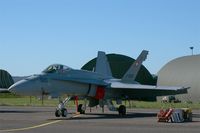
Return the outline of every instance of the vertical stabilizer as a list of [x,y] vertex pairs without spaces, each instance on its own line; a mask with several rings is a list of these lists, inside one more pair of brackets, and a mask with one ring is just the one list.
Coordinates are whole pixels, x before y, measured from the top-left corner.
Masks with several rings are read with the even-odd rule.
[[122,82],[133,83],[134,83],[137,75],[142,65],[143,61],[145,61],[147,57],[148,53],[148,51],[144,50],[143,50],[139,56],[129,69],[125,74],[122,79]]
[[100,51],[99,50],[98,55],[96,62],[95,72],[99,73],[103,75],[107,78],[111,78],[112,76],[112,75],[109,63],[106,56],[105,52]]

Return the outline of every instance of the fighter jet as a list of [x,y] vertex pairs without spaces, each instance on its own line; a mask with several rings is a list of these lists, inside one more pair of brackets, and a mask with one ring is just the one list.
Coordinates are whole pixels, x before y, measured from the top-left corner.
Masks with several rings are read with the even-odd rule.
[[[117,79],[113,77],[111,71],[109,63],[106,56],[105,52],[99,51],[96,63],[95,71],[78,70],[70,68],[70,67],[58,64],[51,65],[44,70],[41,74],[31,76],[12,85],[9,89],[11,92],[22,95],[37,96],[46,95],[50,95],[53,97],[59,97],[65,93],[68,97],[59,104],[55,112],[55,116],[58,117],[62,116],[65,117],[67,116],[67,110],[64,105],[67,104],[71,97],[75,96],[84,97],[89,100],[89,107],[93,107],[97,105],[103,106],[107,105],[110,111],[118,111],[119,115],[123,116],[126,115],[126,108],[120,101],[124,99],[143,100],[147,101],[149,100],[156,99],[156,96],[171,95],[178,94],[187,93],[188,87],[161,86],[142,85],[135,81],[137,75],[140,69],[142,62],[146,60],[149,51],[143,50],[139,56],[129,69],[124,75],[122,79]],[[78,108],[79,113],[85,113],[85,108],[81,103]],[[120,105],[119,107],[115,107],[112,101],[117,100]]]

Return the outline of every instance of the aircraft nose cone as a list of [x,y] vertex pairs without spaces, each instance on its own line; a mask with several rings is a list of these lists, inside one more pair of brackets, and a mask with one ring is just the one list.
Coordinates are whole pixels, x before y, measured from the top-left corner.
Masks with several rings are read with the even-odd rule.
[[42,82],[41,81],[40,79],[42,79],[38,76],[31,76],[27,78],[17,82],[16,83],[9,87],[9,91],[16,94],[20,95],[35,96],[40,96],[41,94],[42,92],[43,94],[43,90],[46,86],[46,82],[45,84]]
[[27,88],[28,90],[27,86],[28,88],[27,83],[27,81],[23,80],[17,82],[16,83],[11,86],[10,86],[8,90],[13,93],[18,94],[23,94],[26,90]]

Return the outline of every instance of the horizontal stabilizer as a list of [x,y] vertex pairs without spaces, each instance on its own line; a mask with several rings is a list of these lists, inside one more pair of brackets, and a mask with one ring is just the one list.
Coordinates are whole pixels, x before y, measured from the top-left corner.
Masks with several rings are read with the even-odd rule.
[[174,86],[156,86],[148,85],[134,84],[130,84],[124,83],[114,82],[116,83],[112,83],[110,87],[113,89],[123,89],[124,91],[127,90],[134,91],[134,90],[138,92],[145,92],[143,91],[148,90],[155,93],[160,92],[158,95],[158,96],[167,95],[183,94],[187,93],[189,88],[191,87]]

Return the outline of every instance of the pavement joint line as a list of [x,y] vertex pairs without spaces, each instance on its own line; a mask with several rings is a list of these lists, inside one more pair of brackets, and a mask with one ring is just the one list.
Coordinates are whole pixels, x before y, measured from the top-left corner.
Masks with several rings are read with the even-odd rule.
[[[0,132],[11,132],[20,131],[24,131],[34,129],[43,127],[57,123],[58,123],[64,120],[57,120],[49,122],[34,126],[24,128],[10,129],[0,130]],[[76,118],[82,115],[75,115],[70,118]]]

